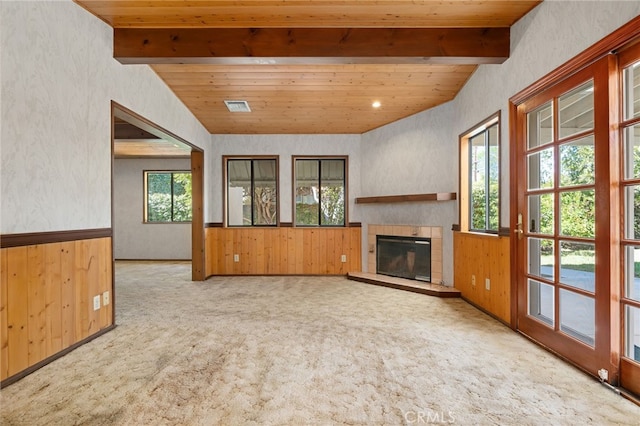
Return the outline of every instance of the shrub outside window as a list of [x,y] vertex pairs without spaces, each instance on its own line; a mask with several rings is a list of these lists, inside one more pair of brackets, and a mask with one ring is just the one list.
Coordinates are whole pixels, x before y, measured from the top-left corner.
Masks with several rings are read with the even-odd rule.
[[227,194],[226,200],[227,204],[227,226],[276,226],[278,222],[277,194],[278,180],[278,166],[276,158],[226,158]]
[[498,135],[498,124],[496,123],[470,138],[470,187],[472,204],[470,211],[470,229],[478,231],[497,232],[499,227],[499,158]]
[[499,135],[500,113],[498,112],[461,135],[460,140],[460,191],[461,197],[460,206],[461,231],[491,233],[498,234],[500,225],[500,139]]
[[294,171],[295,179],[294,186],[295,214],[295,226],[346,226],[346,158],[294,158]]
[[145,193],[144,222],[151,223],[191,222],[192,218],[192,177],[190,171],[144,171]]

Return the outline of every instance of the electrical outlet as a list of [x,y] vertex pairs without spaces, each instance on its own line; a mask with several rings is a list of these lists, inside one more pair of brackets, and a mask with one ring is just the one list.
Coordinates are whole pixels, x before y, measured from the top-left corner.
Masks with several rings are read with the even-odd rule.
[[109,291],[104,291],[102,295],[103,306],[105,306],[109,305],[110,301],[110,296]]
[[608,374],[608,370],[604,369],[600,369],[599,371],[598,369],[598,374],[601,380],[607,382],[608,382],[609,377]]
[[347,261],[347,256],[343,254],[341,257],[341,261],[342,263],[346,263]]
[[234,262],[239,262],[239,254],[234,254]]
[[93,299],[93,307],[94,311],[99,310],[101,306],[101,299],[100,295],[96,295]]
[[471,278],[471,285],[474,286],[476,285],[476,279],[475,275],[472,275]]
[[490,280],[491,279],[487,278],[485,280],[485,286],[486,290],[490,290]]

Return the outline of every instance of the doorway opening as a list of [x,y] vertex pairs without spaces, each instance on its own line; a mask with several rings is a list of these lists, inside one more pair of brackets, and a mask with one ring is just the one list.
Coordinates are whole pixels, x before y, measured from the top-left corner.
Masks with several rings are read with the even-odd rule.
[[204,280],[204,258],[203,175],[204,152],[189,142],[119,104],[112,101],[112,194],[113,260],[178,260],[191,261],[193,281]]

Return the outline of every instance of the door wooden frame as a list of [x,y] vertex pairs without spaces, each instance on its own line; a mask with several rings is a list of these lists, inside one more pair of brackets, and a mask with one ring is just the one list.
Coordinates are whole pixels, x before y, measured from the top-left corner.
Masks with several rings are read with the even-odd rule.
[[[115,159],[114,149],[115,141],[115,118],[119,117],[127,121],[133,121],[134,125],[144,130],[170,140],[174,140],[191,147],[190,157],[192,177],[192,245],[191,249],[192,255],[192,281],[205,281],[205,253],[204,230],[204,151],[197,146],[167,130],[115,101],[111,101],[111,171],[111,218],[112,228],[115,222],[114,199],[114,179],[113,174]],[[112,248],[112,260],[115,261],[115,254]]]
[[[517,162],[525,160],[518,155],[517,142],[525,139],[524,130],[518,126],[518,108],[527,100],[559,83],[608,55],[612,52],[616,53],[620,49],[640,37],[640,17],[636,17],[612,33],[509,99],[509,135],[511,143],[510,155],[510,226],[513,234],[510,240],[511,258],[511,328],[518,331],[518,277],[523,275],[523,262],[517,261],[523,256],[520,252],[523,247],[513,233],[517,230],[520,196],[518,189],[520,185],[517,172],[524,165]],[[620,343],[623,331],[620,326],[621,315],[619,303],[615,308],[612,300],[610,310],[612,325],[618,324],[619,333],[615,333],[613,327],[610,331],[611,352],[607,363],[614,368],[615,377],[610,377],[611,384],[618,385],[618,373],[621,366]],[[605,267],[615,272],[616,268],[619,272],[621,261],[619,251],[619,220],[607,231],[612,239],[610,243],[610,264]],[[608,62],[610,83],[609,88],[616,87],[618,75],[615,59],[612,54]],[[607,129],[610,135],[609,140],[610,149],[618,150],[618,136],[617,129]],[[617,116],[619,105],[609,96],[609,109]],[[619,200],[619,192],[617,188],[610,188],[609,195],[613,201]],[[615,292],[621,290],[612,285],[612,299],[616,296]],[[616,173],[619,165],[612,165],[610,173]],[[609,120],[613,123],[618,121]],[[616,177],[613,182],[620,178]]]
[[[521,91],[509,99],[509,139],[511,148],[509,152],[510,170],[509,174],[510,180],[509,194],[510,198],[510,223],[512,237],[516,228],[518,211],[517,206],[518,189],[516,172],[517,154],[513,148],[516,142],[525,136],[518,133],[517,122],[517,114],[518,106],[536,94],[548,88],[608,54],[617,50],[640,35],[640,17],[636,17],[620,28]],[[517,256],[511,256],[511,328],[517,330],[517,279],[518,273]],[[511,238],[511,252],[515,254],[518,250],[516,238]]]

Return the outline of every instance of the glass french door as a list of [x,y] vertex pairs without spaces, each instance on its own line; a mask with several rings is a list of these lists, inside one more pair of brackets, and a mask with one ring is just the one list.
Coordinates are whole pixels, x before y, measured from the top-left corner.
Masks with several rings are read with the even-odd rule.
[[640,45],[636,45],[620,53],[619,60],[620,91],[622,92],[622,109],[620,119],[620,140],[622,144],[621,197],[623,207],[621,248],[622,266],[622,284],[620,301],[622,322],[622,343],[620,371],[621,386],[640,395]]
[[609,107],[609,58],[604,58],[519,105],[517,112],[517,152],[518,222],[516,233],[518,240],[518,304],[517,329],[595,376],[599,370],[618,370],[610,362],[611,338],[611,235],[613,230],[610,224],[611,203],[616,201],[610,190]]

